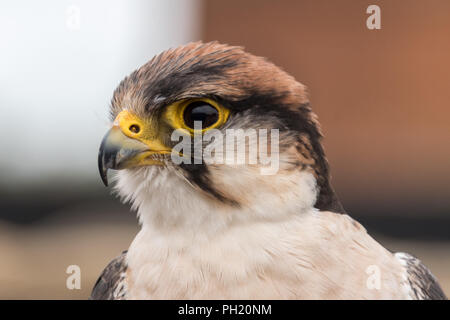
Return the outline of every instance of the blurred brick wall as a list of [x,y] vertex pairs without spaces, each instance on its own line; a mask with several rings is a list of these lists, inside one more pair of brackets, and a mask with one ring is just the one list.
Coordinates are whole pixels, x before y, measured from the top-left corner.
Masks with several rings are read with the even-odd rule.
[[[252,53],[266,57],[293,75],[308,87],[313,108],[319,116],[325,135],[324,143],[332,168],[333,182],[345,205],[364,215],[400,215],[448,218],[450,213],[450,58],[450,1],[408,1],[404,0],[388,1],[330,1],[216,0],[208,0],[204,2],[203,39],[244,46]],[[367,30],[366,25],[366,9],[371,3],[381,6],[381,30]]]

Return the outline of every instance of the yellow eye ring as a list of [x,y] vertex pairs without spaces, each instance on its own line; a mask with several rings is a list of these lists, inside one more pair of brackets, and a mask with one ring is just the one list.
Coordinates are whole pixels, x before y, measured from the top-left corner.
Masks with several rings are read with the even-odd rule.
[[[199,133],[203,133],[208,130],[216,128],[222,125],[226,122],[228,118],[230,113],[229,109],[222,106],[216,102],[210,99],[204,98],[197,99],[192,99],[182,100],[175,103],[167,107],[164,113],[165,118],[174,129],[181,129],[186,131],[190,134]],[[196,130],[186,123],[186,117],[185,113],[189,106],[192,110],[192,106],[197,102],[202,102],[206,105],[210,105],[217,111],[217,115],[215,111],[213,116],[218,118],[211,124],[200,130]]]

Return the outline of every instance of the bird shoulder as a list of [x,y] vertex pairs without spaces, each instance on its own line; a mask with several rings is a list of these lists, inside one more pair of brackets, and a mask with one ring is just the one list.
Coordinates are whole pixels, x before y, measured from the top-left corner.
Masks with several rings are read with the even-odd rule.
[[127,251],[123,251],[120,255],[111,261],[106,267],[96,282],[92,291],[90,298],[90,300],[117,300],[124,299],[126,294],[126,273],[127,269],[126,258]]

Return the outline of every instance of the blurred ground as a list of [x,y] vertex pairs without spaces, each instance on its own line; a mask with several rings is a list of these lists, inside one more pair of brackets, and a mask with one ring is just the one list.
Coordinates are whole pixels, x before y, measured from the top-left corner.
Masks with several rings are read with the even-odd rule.
[[[96,213],[101,209],[94,205],[76,209],[83,211],[79,219],[61,216],[40,226],[30,228],[4,223],[0,227],[0,250],[1,254],[0,269],[0,299],[87,299],[98,276],[109,261],[123,250],[127,248],[138,230],[137,224],[133,214],[128,212],[122,208],[118,209],[114,207],[110,207],[111,219],[100,218]],[[438,278],[446,293],[450,293],[450,242],[426,241],[402,241],[397,239],[374,236],[378,241],[388,248],[395,251],[406,251],[419,257],[433,272]],[[66,267],[73,264],[80,266],[82,279],[81,290],[67,290],[66,285]],[[73,213],[67,216],[74,217]]]
[[[54,213],[56,217],[46,221],[42,224],[30,226],[5,223],[0,224],[0,299],[87,299],[94,284],[104,267],[116,256],[128,247],[138,230],[137,222],[134,214],[127,211],[113,206],[105,208],[94,204],[82,206],[67,212]],[[78,265],[81,270],[81,290],[67,290],[66,285],[67,276],[66,270],[69,265]],[[107,215],[99,215],[99,211],[108,211]]]

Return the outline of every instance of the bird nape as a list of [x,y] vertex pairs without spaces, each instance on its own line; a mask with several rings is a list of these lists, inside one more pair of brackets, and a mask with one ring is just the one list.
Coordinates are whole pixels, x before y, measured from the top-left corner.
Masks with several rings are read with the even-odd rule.
[[108,169],[116,170],[114,187],[123,201],[129,202],[138,215],[141,229],[129,248],[107,266],[93,289],[91,299],[445,299],[445,295],[433,275],[419,260],[405,253],[391,253],[369,236],[361,225],[346,214],[331,185],[328,163],[321,143],[322,135],[316,115],[311,110],[305,87],[266,59],[249,54],[241,48],[221,44],[196,42],[162,52],[125,78],[114,92],[110,110],[112,125],[101,144],[98,159],[100,174],[104,183],[108,185]]

